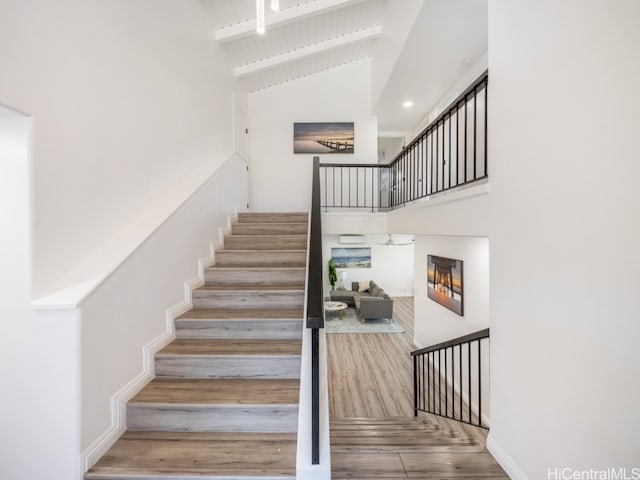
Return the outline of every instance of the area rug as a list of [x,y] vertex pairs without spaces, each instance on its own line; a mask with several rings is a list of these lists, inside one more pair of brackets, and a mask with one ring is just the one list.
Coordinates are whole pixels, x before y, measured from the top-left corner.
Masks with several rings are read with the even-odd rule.
[[391,319],[388,324],[386,319],[367,319],[363,325],[357,316],[354,307],[349,307],[343,311],[342,319],[339,318],[338,312],[327,312],[325,316],[325,333],[403,333],[404,330],[395,320]]

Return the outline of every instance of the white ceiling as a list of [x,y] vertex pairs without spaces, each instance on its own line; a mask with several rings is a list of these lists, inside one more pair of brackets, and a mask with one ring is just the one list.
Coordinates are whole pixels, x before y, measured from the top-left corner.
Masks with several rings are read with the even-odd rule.
[[[425,0],[421,9],[377,105],[379,131],[410,131],[435,107],[436,103],[476,60],[486,52],[488,47],[488,17],[486,0]],[[413,100],[414,106],[409,109],[403,108],[402,103],[406,100]]]
[[[266,34],[260,35],[255,32],[255,0],[203,0],[213,26],[215,39],[229,54],[240,89],[250,93],[366,58],[374,58],[386,49],[376,48],[376,42],[389,40],[389,29],[385,31],[385,14],[387,2],[400,2],[405,0],[280,0],[280,12],[270,12],[270,0],[265,0],[266,20]],[[425,0],[404,48],[395,62],[395,67],[383,90],[376,110],[380,130],[411,130],[420,120],[449,86],[463,73],[465,59],[476,59],[487,49],[487,0]],[[400,103],[410,96],[416,105],[410,111],[403,111]]]

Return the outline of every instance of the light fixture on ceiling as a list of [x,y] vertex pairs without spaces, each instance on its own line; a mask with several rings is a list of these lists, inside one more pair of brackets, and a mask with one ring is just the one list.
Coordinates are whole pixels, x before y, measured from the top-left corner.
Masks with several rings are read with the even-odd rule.
[[271,11],[275,12],[280,10],[279,0],[271,0]]
[[404,101],[402,105],[405,109],[408,109],[412,107],[413,106],[413,102],[410,100],[406,100],[408,101]]
[[256,32],[259,34],[265,34],[265,11],[264,0],[256,0]]
[[376,243],[380,245],[389,247],[400,246],[405,246],[413,244],[414,241],[412,240],[408,242],[404,242],[400,243],[399,242],[395,242],[392,237],[392,234],[388,234],[388,238],[386,242],[381,243],[377,242]]

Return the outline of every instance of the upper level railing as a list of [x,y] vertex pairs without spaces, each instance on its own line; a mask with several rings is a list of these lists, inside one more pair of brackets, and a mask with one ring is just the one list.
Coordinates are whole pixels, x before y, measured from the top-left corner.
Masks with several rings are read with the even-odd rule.
[[488,72],[485,72],[454,101],[387,165],[375,164],[353,164],[327,163],[321,164],[322,197],[321,204],[324,209],[335,208],[365,208],[373,211],[393,209],[419,199],[476,182],[488,177],[487,134]]
[[322,244],[321,221],[320,196],[319,157],[313,158],[312,202],[310,220],[309,256],[308,265],[307,294],[306,328],[311,329],[311,400],[312,416],[311,435],[312,464],[317,466],[320,462],[320,360],[319,329],[324,328],[323,286],[322,273]]
[[[481,427],[488,428],[486,417],[483,413],[483,405],[488,405],[488,391],[486,378],[488,370],[489,344],[489,328],[477,332],[412,352],[414,367],[414,414],[423,411]],[[483,371],[485,379],[483,384]]]

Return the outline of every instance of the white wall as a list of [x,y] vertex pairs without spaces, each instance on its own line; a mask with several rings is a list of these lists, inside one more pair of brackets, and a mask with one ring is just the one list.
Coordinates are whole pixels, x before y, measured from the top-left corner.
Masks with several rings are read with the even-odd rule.
[[[338,273],[346,270],[347,276],[345,287],[351,290],[351,283],[355,281],[374,281],[391,296],[411,296],[413,291],[413,267],[414,249],[413,245],[389,247],[379,245],[388,239],[387,235],[365,235],[367,243],[354,245],[340,244],[338,240],[339,235],[323,235],[323,256],[324,272],[323,277],[325,284],[325,297],[331,290],[328,280],[327,263],[331,256],[331,248],[342,247],[371,247],[371,268],[363,268],[337,269]],[[407,237],[398,235],[393,237],[398,243]]]
[[[449,236],[431,236],[419,235],[415,237],[414,256],[414,287],[414,343],[417,349],[429,346],[482,330],[490,326],[489,284],[489,242],[487,238],[479,237]],[[428,255],[436,255],[463,261],[463,317],[427,297],[427,261]],[[474,415],[478,413],[478,383],[477,344],[471,345],[471,370],[467,367],[469,351],[467,346],[462,347],[462,369],[459,360],[460,351],[449,349],[446,353],[448,360],[447,382],[453,386],[458,394],[462,393],[464,402],[468,405],[470,401]],[[490,425],[490,387],[488,382],[490,371],[490,341],[484,340],[482,346],[482,414],[484,425]],[[470,400],[466,379],[461,389],[459,375],[462,370],[464,380],[471,371],[472,392]],[[437,365],[440,361],[434,356],[431,360]],[[445,375],[445,367],[443,363],[440,374]],[[454,378],[452,372],[457,372]]]
[[390,231],[399,231],[427,235],[474,236],[488,236],[491,228],[492,214],[490,210],[489,198],[493,183],[492,172],[492,164],[489,160],[489,169],[490,173],[489,184],[482,184],[456,191],[442,193],[435,196],[425,198],[405,207],[389,212],[388,217],[388,227]]
[[[475,237],[431,236],[419,235],[415,237],[414,252],[414,283],[415,287],[414,298],[414,343],[420,348],[462,336],[489,327],[489,242],[487,238]],[[458,315],[427,297],[427,255],[436,255],[463,261],[464,316]]]
[[184,281],[197,275],[197,258],[209,256],[209,242],[218,226],[226,226],[226,216],[246,204],[246,170],[238,158],[211,178],[233,151],[233,79],[224,53],[212,41],[202,5],[197,0],[109,1],[62,0],[51,6],[45,2],[4,0],[0,20],[0,101],[30,115],[28,159],[33,163],[5,163],[2,158],[3,205],[12,207],[2,214],[2,231],[16,232],[3,240],[1,379],[8,393],[2,396],[2,417],[0,477],[15,479],[47,478],[65,480],[80,477],[82,463],[109,445],[123,425],[122,409],[110,416],[114,401],[149,377],[151,366],[143,356],[143,347],[171,337],[165,310],[181,300]]
[[512,478],[547,479],[548,468],[565,467],[581,470],[610,467],[638,467],[640,384],[637,380],[640,366],[638,301],[640,261],[640,211],[638,141],[640,126],[640,57],[636,48],[640,43],[640,3],[634,0],[598,1],[568,0],[562,1],[494,0],[489,3],[489,150],[492,223],[490,238],[491,273],[492,411],[491,450],[511,466]]
[[307,211],[310,207],[311,167],[313,155],[293,154],[293,122],[354,122],[355,149],[353,154],[319,155],[321,162],[377,163],[377,128],[376,117],[371,115],[371,61],[365,59],[249,95],[250,153],[250,209],[258,211]]
[[94,292],[82,305],[82,449],[90,460],[95,460],[101,447],[100,442],[107,434],[116,439],[123,426],[124,417],[111,417],[110,404],[124,387],[130,387],[128,394],[134,393],[149,380],[153,372],[146,364],[147,358],[143,357],[143,347],[157,348],[170,341],[174,323],[166,320],[166,310],[175,305],[186,306],[184,295],[184,282],[198,276],[198,259],[211,256],[209,240],[218,241],[219,228],[227,226],[228,217],[237,209],[242,210],[246,202],[246,163],[237,156],[228,161]]
[[152,365],[143,355],[143,347],[158,347],[171,338],[172,324],[166,321],[166,308],[183,303],[184,281],[198,276],[197,259],[210,256],[209,239],[217,239],[218,227],[227,226],[227,217],[246,202],[246,163],[236,157],[228,161],[103,283],[83,302],[82,307],[34,311],[30,306],[31,259],[30,170],[29,154],[31,119],[17,115],[7,116],[0,110],[0,230],[8,234],[0,235],[0,329],[0,378],[4,392],[0,399],[0,444],[0,477],[15,480],[39,478],[62,480],[81,478],[81,452],[85,453],[83,460],[95,461],[124,428],[124,409],[111,410],[125,387],[131,395],[150,378]]
[[4,0],[0,20],[0,64],[6,74],[0,75],[0,101],[34,116],[35,259],[35,295],[40,296],[84,281],[96,272],[74,274],[68,271],[89,257],[114,234],[131,225],[148,205],[162,200],[166,189],[195,170],[209,164],[212,172],[232,151],[232,80],[229,66],[222,51],[211,40],[203,7],[198,1],[146,0],[136,1],[62,0],[54,4],[40,1]]
[[31,120],[24,116],[10,115],[0,108],[0,233],[0,341],[0,382],[2,389],[0,400],[0,478],[16,480],[40,478],[63,480],[74,478],[77,473],[80,436],[79,343],[79,321],[77,312],[61,311],[42,313],[34,312],[29,308],[31,275],[31,261],[30,168],[29,149]]

